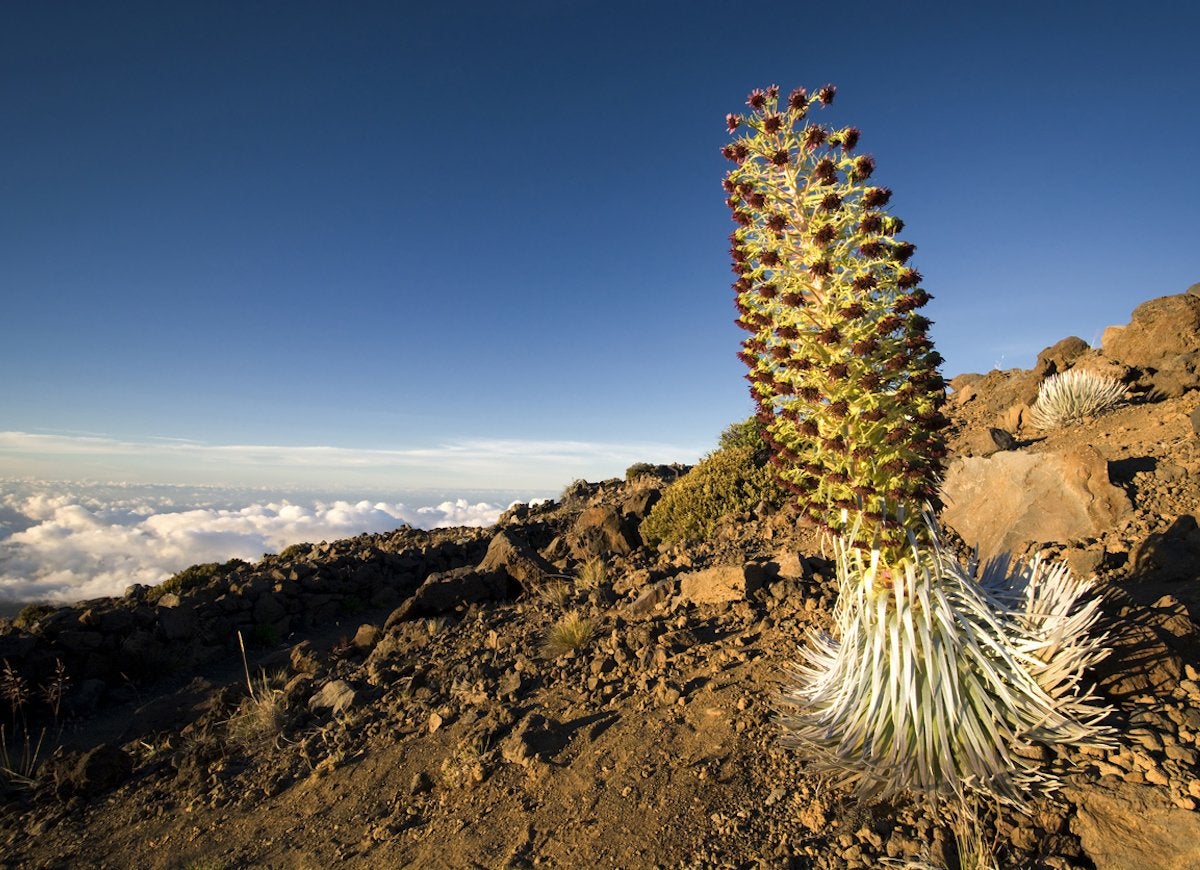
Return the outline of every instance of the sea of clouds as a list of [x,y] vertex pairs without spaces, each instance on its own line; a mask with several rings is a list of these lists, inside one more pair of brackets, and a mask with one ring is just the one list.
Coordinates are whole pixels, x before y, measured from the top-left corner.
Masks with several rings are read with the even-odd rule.
[[375,498],[341,498],[314,493],[285,493],[229,488],[0,479],[0,599],[63,602],[122,594],[131,583],[155,584],[190,565],[239,558],[252,562],[294,543],[330,541],[363,533],[391,531],[405,524],[420,528],[491,525],[514,500],[510,494],[488,493],[486,500],[420,494],[406,502]]

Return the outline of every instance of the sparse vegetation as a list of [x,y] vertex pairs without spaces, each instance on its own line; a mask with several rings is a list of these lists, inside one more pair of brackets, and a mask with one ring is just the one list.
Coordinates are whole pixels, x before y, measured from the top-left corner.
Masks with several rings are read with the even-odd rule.
[[565,615],[551,627],[546,636],[543,649],[547,658],[554,658],[580,648],[590,640],[594,632],[594,623],[576,613],[570,613]]
[[1059,428],[1112,408],[1127,396],[1127,389],[1115,378],[1086,369],[1075,368],[1049,377],[1039,387],[1038,396],[1030,412],[1030,423],[1041,431]]

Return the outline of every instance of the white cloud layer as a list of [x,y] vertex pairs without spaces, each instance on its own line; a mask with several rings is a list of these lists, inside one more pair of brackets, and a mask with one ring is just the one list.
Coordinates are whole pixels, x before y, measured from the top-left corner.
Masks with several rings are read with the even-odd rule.
[[491,525],[512,501],[472,501],[466,498],[445,499],[434,505],[417,507],[383,501],[263,498],[264,492],[211,488],[0,480],[0,599],[68,601],[120,594],[132,583],[154,584],[193,564],[239,558],[251,561],[295,543],[339,539],[367,532],[388,532],[406,523],[420,528]]

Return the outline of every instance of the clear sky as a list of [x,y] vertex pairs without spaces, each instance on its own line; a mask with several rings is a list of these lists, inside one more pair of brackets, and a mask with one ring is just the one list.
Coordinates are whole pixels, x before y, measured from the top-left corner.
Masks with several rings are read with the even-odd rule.
[[838,84],[828,122],[857,125],[917,249],[946,374],[1030,365],[1039,349],[1071,333],[1097,344],[1103,326],[1125,322],[1136,303],[1200,282],[1200,13],[1193,2],[774,3],[535,0],[496,2],[6,2],[0,4],[0,373],[0,475],[166,483],[359,485],[556,491],[573,478],[619,475],[632,461],[693,461],[751,407],[737,351],[723,190],[725,113],[741,110],[752,87]]

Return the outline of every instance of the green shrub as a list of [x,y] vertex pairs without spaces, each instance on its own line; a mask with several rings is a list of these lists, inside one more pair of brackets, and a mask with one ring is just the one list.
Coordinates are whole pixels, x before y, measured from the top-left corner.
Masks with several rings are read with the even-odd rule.
[[311,550],[312,545],[308,543],[299,543],[290,545],[280,552],[279,559],[283,561],[292,561],[308,556]]
[[746,443],[734,443],[707,456],[689,472],[667,488],[639,529],[643,539],[652,544],[698,542],[710,539],[721,517],[753,510],[762,502],[776,507],[783,503],[785,494],[768,470],[761,451]]
[[217,578],[223,578],[242,568],[250,567],[244,560],[234,558],[224,563],[204,563],[193,565],[179,572],[151,589],[148,594],[149,600],[154,601],[169,593],[180,595],[204,587]]
[[22,608],[13,619],[13,626],[25,630],[29,630],[36,624],[56,610],[54,606],[43,603],[31,603]]
[[638,462],[628,467],[625,472],[625,478],[626,482],[631,482],[638,478],[651,474],[655,471],[655,465],[644,462]]

